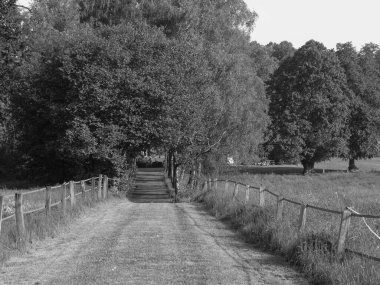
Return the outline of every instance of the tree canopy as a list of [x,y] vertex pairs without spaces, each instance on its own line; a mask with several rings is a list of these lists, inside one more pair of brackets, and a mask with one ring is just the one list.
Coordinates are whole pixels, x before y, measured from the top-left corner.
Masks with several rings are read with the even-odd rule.
[[346,124],[348,116],[350,91],[347,86],[347,81],[338,59],[333,52],[325,48],[322,44],[315,41],[310,41],[295,52],[294,56],[285,59],[275,72],[269,84],[270,108],[269,112],[272,120],[270,142],[272,149],[273,158],[277,160],[290,160],[301,161],[304,167],[304,173],[314,168],[314,163],[322,161],[346,151],[345,142],[348,135]]
[[63,180],[102,172],[109,175],[123,175],[137,156],[147,149],[155,148],[166,152],[175,176],[178,169],[191,169],[199,174],[202,168],[211,172],[216,169],[215,161],[225,165],[228,156],[233,156],[237,162],[249,163],[266,156],[263,145],[272,159],[279,161],[302,162],[306,172],[313,168],[314,163],[336,156],[352,161],[377,155],[380,129],[380,52],[377,44],[367,44],[357,53],[350,43],[338,45],[336,52],[327,49],[317,41],[310,41],[297,50],[287,41],[262,45],[250,38],[257,16],[242,0],[166,0],[162,1],[142,0],[117,1],[95,0],[35,0],[28,13],[21,13],[14,0],[0,2],[0,165],[12,172],[47,180]]
[[[352,92],[352,96],[350,104],[350,111],[348,125],[350,135],[347,142],[348,152],[342,154],[343,157],[350,160],[349,167],[350,170],[356,170],[355,160],[359,159],[370,158],[378,154],[379,150],[378,140],[379,134],[378,130],[379,120],[379,108],[373,105],[376,97],[375,94],[368,95],[370,86],[368,84],[372,85],[373,76],[374,72],[365,72],[361,57],[351,43],[337,44],[336,53],[345,72],[347,79],[348,86]],[[367,78],[369,73],[371,78]],[[374,54],[371,58],[374,59]],[[372,98],[371,101],[367,99]]]
[[13,111],[20,134],[19,149],[24,158],[24,168],[30,170],[33,176],[43,173],[52,180],[98,172],[120,175],[128,163],[142,151],[154,147],[169,150],[177,156],[177,165],[190,164],[212,151],[228,154],[255,150],[262,139],[262,133],[267,123],[267,106],[263,81],[252,67],[254,63],[249,55],[249,33],[256,15],[248,9],[243,1],[112,1],[76,1],[40,0],[35,2],[28,23],[28,45],[32,52],[23,65],[20,79],[25,82],[22,88],[13,97]]

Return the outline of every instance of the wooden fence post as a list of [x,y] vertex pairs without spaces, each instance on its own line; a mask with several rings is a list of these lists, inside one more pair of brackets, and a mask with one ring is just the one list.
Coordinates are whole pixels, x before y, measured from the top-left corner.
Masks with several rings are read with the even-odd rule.
[[69,183],[70,199],[70,203],[71,209],[75,206],[76,202],[75,196],[74,181],[70,181]]
[[47,186],[45,192],[45,207],[46,215],[48,215],[50,213],[51,209],[51,187],[49,186]]
[[235,183],[233,195],[233,202],[235,200],[238,193],[239,184],[236,182]]
[[217,178],[214,178],[213,181],[213,188],[216,192],[217,188],[217,182],[218,182]]
[[22,208],[23,202],[23,194],[19,193],[15,193],[15,216],[16,220],[17,236],[17,243],[19,244],[24,240],[25,230],[24,218],[23,211],[23,206]]
[[119,188],[120,180],[118,177],[115,181],[114,179],[115,187],[115,189],[117,193],[119,192]]
[[345,210],[342,212],[340,228],[339,232],[337,250],[337,254],[340,254],[344,253],[345,249],[345,243],[347,235],[349,228],[351,217],[351,213],[349,210]]
[[259,194],[259,204],[262,208],[263,207],[265,206],[265,187],[261,186],[260,185]]
[[82,179],[80,183],[81,187],[82,197],[82,202],[85,201],[86,195],[85,189],[86,185],[85,187],[85,183]]
[[107,175],[106,184],[106,196],[108,199],[109,195],[109,179]]
[[277,214],[276,212],[277,221],[282,221],[283,213],[283,207],[284,203],[283,198],[280,194],[277,198]]
[[0,199],[0,235],[1,233],[2,218],[3,210],[3,198],[4,198],[1,194]]
[[96,183],[95,181],[95,177],[92,177],[91,182],[91,197],[93,201],[95,198],[96,193],[95,192],[96,188],[95,183]]
[[62,184],[61,195],[61,205],[62,213],[65,217],[66,213],[66,185],[64,184]]
[[207,189],[207,181],[208,180],[204,181],[202,189],[202,192],[205,192]]
[[229,181],[227,180],[225,180],[225,187],[224,190],[226,194],[228,191]]
[[251,185],[246,185],[245,196],[245,203],[246,205],[249,201],[249,196],[250,192],[249,194],[250,186]]
[[101,200],[102,198],[102,176],[103,178],[102,174],[99,175],[98,188],[98,192],[97,196],[98,200]]
[[307,207],[306,203],[305,205],[304,203],[303,206],[302,204],[300,209],[299,224],[299,229],[298,227],[299,232],[300,232],[304,231],[306,224]]
[[106,175],[104,175],[103,184],[103,199],[107,199],[108,197],[108,176]]

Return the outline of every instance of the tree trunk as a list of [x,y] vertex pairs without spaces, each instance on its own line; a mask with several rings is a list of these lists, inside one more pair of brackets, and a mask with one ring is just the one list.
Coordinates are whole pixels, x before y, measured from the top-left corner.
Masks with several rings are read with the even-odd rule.
[[172,152],[173,151],[169,150],[167,156],[167,173],[169,178],[172,178]]
[[189,172],[189,177],[188,181],[187,186],[191,186],[193,182],[194,177],[193,173],[194,175],[194,168],[192,164],[190,171]]
[[191,165],[190,175],[189,177],[188,186],[190,186],[190,189],[193,190],[194,188],[196,177],[196,170],[194,161]]
[[181,171],[180,178],[179,182],[182,183],[184,179],[185,171],[185,167],[181,167]]
[[302,163],[304,170],[303,168],[303,173],[304,175],[312,173],[314,169],[314,166],[315,162],[313,161],[304,160],[300,162]]
[[202,164],[199,160],[198,164],[198,168],[196,176],[196,185],[198,192],[200,189],[201,184],[200,181],[202,168]]
[[172,178],[172,185],[174,189],[175,194],[174,198],[174,202],[177,202],[178,186],[178,182],[177,175],[178,167],[176,163],[176,159],[174,151],[172,154]]
[[171,153],[171,182],[173,189],[175,186],[175,182],[176,176],[175,178],[176,170],[176,163],[175,154],[173,150]]
[[133,158],[132,163],[132,167],[134,173],[137,169],[137,159],[135,158]]
[[359,170],[355,164],[355,160],[354,158],[350,158],[349,161],[349,166],[348,168],[350,172],[357,172]]
[[164,165],[163,164],[164,168],[164,173],[168,173],[168,152],[165,152],[165,156]]

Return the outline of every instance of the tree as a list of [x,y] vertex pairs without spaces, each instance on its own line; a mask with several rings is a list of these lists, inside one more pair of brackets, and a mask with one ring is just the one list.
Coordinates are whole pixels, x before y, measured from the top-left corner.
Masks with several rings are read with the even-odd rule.
[[34,171],[34,175],[44,174],[51,179],[64,179],[89,173],[101,172],[112,175],[125,171],[126,162],[140,151],[148,147],[161,144],[165,133],[167,114],[167,105],[172,95],[170,91],[177,81],[172,71],[173,45],[158,28],[149,27],[145,24],[122,24],[114,26],[100,26],[95,29],[79,23],[79,17],[70,17],[71,21],[61,21],[62,9],[74,10],[75,8],[52,1],[41,1],[33,8],[35,12],[30,23],[35,26],[30,36],[31,46],[36,52],[24,65],[23,79],[28,83],[30,92],[20,93],[13,99],[18,121],[18,125],[22,133],[20,149],[27,154],[27,168]]
[[170,154],[175,176],[179,166],[197,165],[211,152],[226,154],[232,151],[239,140],[240,150],[254,149],[261,140],[261,135],[267,120],[264,83],[257,75],[249,55],[249,30],[252,26],[255,16],[242,0],[224,1],[76,1],[39,0],[32,9],[30,42],[35,53],[23,67],[23,79],[28,85],[28,93],[20,93],[14,99],[14,105],[22,135],[20,149],[27,154],[27,167],[47,174],[52,180],[101,171],[110,174],[119,174],[126,162],[132,160],[140,151],[152,148],[164,148]]
[[268,93],[271,101],[269,113],[272,119],[270,140],[270,144],[273,148],[272,152],[275,156],[275,160],[291,160],[301,161],[304,168],[304,173],[310,172],[314,167],[315,163],[328,159],[333,156],[346,152],[345,142],[348,134],[347,129],[345,128],[348,116],[349,90],[347,86],[345,75],[334,52],[326,49],[321,43],[311,40],[295,52],[294,56],[284,60],[269,82]]
[[271,48],[267,47],[268,46],[263,46],[258,43],[254,41],[250,43],[250,56],[252,60],[252,68],[256,73],[264,82],[268,81],[273,72],[278,68],[279,62],[275,57],[273,57]]
[[21,84],[18,80],[18,68],[22,60],[25,49],[24,43],[21,34],[21,23],[22,17],[16,6],[16,1],[10,0],[6,0],[0,2],[0,174],[5,175],[14,172],[16,158],[15,147],[17,143],[17,136],[14,127],[10,103],[11,95],[14,86]]
[[380,108],[380,70],[378,61],[376,59],[376,55],[380,50],[378,45],[370,43],[363,46],[359,53],[359,64],[362,69],[364,74],[365,88],[363,96],[363,100],[364,100],[373,107]]
[[271,42],[266,46],[270,51],[271,49],[271,56],[277,59],[279,63],[280,62],[281,62],[288,57],[289,57],[293,56],[296,50],[290,42],[286,41],[283,41],[279,43],[280,44]]
[[351,90],[353,96],[350,102],[350,113],[348,122],[348,126],[350,135],[347,142],[348,148],[348,152],[342,154],[344,159],[345,158],[349,160],[349,171],[357,171],[355,160],[374,157],[378,152],[378,145],[376,127],[379,122],[377,121],[376,110],[372,107],[371,103],[367,101],[365,93],[367,88],[366,77],[362,67],[360,65],[358,53],[352,45],[352,43],[345,43],[343,44],[338,44],[337,47],[336,53],[345,72],[347,80],[348,86]]

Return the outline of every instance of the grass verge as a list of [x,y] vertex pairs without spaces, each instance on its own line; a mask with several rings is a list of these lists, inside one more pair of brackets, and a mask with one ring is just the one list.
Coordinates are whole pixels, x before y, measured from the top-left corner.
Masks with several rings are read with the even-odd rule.
[[347,255],[341,259],[336,256],[333,242],[333,238],[329,232],[323,231],[308,231],[299,235],[291,221],[285,220],[281,223],[277,222],[274,215],[275,211],[274,207],[270,206],[263,208],[251,205],[245,206],[238,202],[232,202],[230,198],[222,195],[216,191],[212,191],[202,196],[198,196],[198,201],[202,201],[212,213],[218,218],[232,223],[233,227],[241,232],[248,242],[252,243],[262,248],[282,254],[291,263],[299,266],[313,284],[378,284],[380,279],[379,264],[356,257]]
[[[321,212],[308,208],[307,215],[307,224],[304,232],[298,233],[299,206],[288,204],[284,205],[283,220],[279,223],[276,219],[276,200],[270,196],[266,196],[266,207],[258,207],[258,192],[251,189],[249,202],[245,206],[242,202],[245,198],[245,189],[239,192],[236,200],[232,200],[233,186],[225,187],[224,183],[218,183],[218,189],[207,193],[201,192],[184,191],[182,195],[185,197],[190,195],[194,200],[203,202],[216,217],[227,221],[244,235],[248,241],[260,247],[283,255],[290,263],[295,264],[304,272],[313,284],[379,284],[380,276],[380,267],[379,263],[348,254],[342,257],[336,256],[335,251],[340,222],[340,216]],[[264,172],[262,167],[257,172],[255,168],[233,169],[221,174],[219,178],[236,181],[255,186],[263,185],[271,190],[295,201],[340,211],[349,205],[362,213],[380,215],[380,196],[378,190],[380,186],[380,178],[378,170],[373,170],[370,165],[367,171],[356,173],[345,173],[341,171],[334,171],[307,176],[300,175],[291,171],[283,171],[279,174],[269,168]],[[380,258],[380,242],[368,230],[360,218],[352,218],[346,245],[347,248],[368,254]],[[367,223],[376,231],[380,233],[380,221],[367,219]]]

